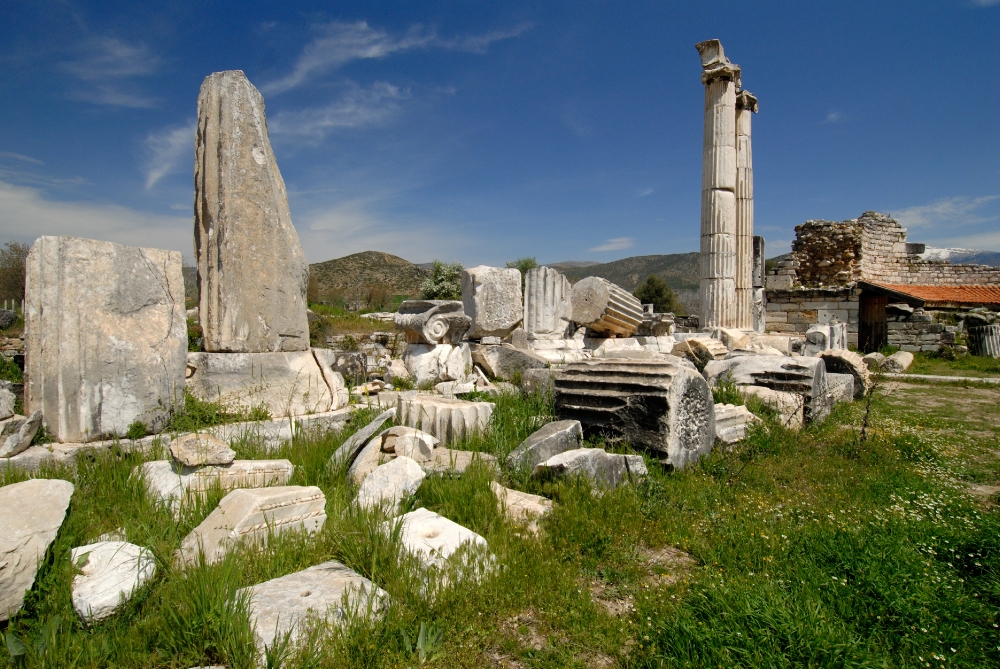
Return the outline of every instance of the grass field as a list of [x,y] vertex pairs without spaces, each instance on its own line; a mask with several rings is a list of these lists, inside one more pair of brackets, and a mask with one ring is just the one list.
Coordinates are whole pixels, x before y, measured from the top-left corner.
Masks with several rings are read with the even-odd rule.
[[925,353],[917,353],[914,358],[914,362],[906,373],[954,376],[989,377],[1000,377],[1000,359],[970,355],[954,360],[949,360],[936,355]]
[[[244,605],[232,597],[236,589],[335,558],[373,580],[391,595],[391,604],[380,621],[350,620],[344,629],[316,630],[306,650],[266,659],[269,666],[306,667],[973,667],[1000,666],[1000,522],[992,489],[1000,479],[1000,390],[927,387],[887,384],[873,403],[868,439],[858,440],[865,404],[841,405],[825,423],[795,434],[769,423],[732,452],[718,452],[685,472],[668,472],[650,460],[648,481],[596,496],[581,481],[538,483],[522,472],[502,471],[504,485],[551,497],[556,503],[537,540],[505,520],[496,508],[486,470],[472,470],[462,479],[427,479],[407,508],[426,506],[485,536],[500,568],[479,582],[458,582],[429,594],[396,542],[378,531],[382,518],[352,509],[353,489],[325,463],[340,442],[371,415],[359,415],[344,433],[298,440],[270,456],[290,458],[298,467],[291,483],[319,485],[326,493],[328,521],[319,536],[279,536],[265,548],[244,547],[219,565],[174,571],[169,561],[184,535],[209,512],[219,496],[175,519],[151,501],[129,473],[141,460],[135,455],[107,454],[70,471],[44,472],[76,483],[71,509],[23,610],[6,629],[9,647],[28,649],[14,660],[0,654],[0,666],[59,667],[189,667],[199,665],[253,666],[253,647]],[[121,526],[131,542],[151,547],[161,564],[156,578],[115,617],[89,628],[80,623],[71,606],[69,550]],[[552,409],[543,397],[501,396],[490,432],[458,446],[504,456]],[[254,444],[236,444],[240,458],[264,455]],[[20,474],[0,474],[2,485],[20,480]]]

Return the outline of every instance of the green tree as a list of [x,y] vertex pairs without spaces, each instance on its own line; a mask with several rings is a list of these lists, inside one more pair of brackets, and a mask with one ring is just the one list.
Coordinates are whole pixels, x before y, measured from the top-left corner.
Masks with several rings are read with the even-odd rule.
[[19,305],[24,296],[25,286],[26,258],[30,249],[28,244],[15,241],[8,241],[4,248],[0,248],[0,300],[13,300]]
[[539,266],[535,257],[523,257],[506,263],[506,267],[517,269],[521,272],[521,277],[522,291],[525,285],[526,272]]
[[653,304],[656,313],[673,313],[677,315],[684,315],[684,310],[676,295],[663,279],[651,273],[645,281],[636,288],[632,294],[644,304]]
[[464,267],[458,262],[447,263],[436,260],[432,264],[431,274],[421,285],[421,298],[431,300],[461,300],[462,292],[461,274]]

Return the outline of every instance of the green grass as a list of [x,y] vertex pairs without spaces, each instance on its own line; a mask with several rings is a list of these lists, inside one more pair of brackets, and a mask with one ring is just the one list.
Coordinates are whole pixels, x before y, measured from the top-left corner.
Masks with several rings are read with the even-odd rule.
[[952,360],[930,353],[921,352],[914,354],[914,362],[906,373],[952,376],[992,377],[1000,377],[1000,359],[969,355]]
[[0,380],[8,381],[16,383],[23,383],[23,375],[21,370],[13,360],[4,356],[0,355]]
[[[234,409],[227,406],[221,401],[204,401],[185,391],[183,406],[176,407],[173,411],[164,430],[166,432],[190,432],[222,424],[247,421],[266,421],[272,418],[266,407],[262,405],[251,408],[240,408]],[[132,425],[129,431],[139,431],[139,426]]]
[[[243,546],[220,564],[174,571],[169,560],[184,536],[212,509],[220,493],[176,519],[149,499],[130,473],[144,456],[110,452],[82,462],[76,470],[47,470],[41,475],[69,478],[78,486],[68,515],[21,613],[7,630],[20,639],[50,638],[41,658],[24,656],[32,667],[187,667],[215,663],[247,668],[254,662],[244,603],[233,596],[237,589],[335,558],[373,580],[392,597],[381,621],[350,620],[344,629],[316,629],[307,648],[285,652],[284,667],[563,667],[983,667],[1000,665],[1000,518],[994,506],[967,494],[964,481],[996,482],[1000,475],[1000,391],[947,388],[952,395],[934,404],[936,388],[898,386],[874,402],[870,440],[858,444],[862,402],[839,407],[825,423],[795,434],[769,421],[731,451],[720,451],[685,472],[668,472],[651,460],[646,482],[597,495],[580,481],[538,482],[523,471],[502,470],[500,482],[556,501],[539,539],[528,536],[501,516],[489,488],[490,471],[474,467],[462,478],[428,478],[406,508],[428,507],[485,536],[499,566],[491,576],[428,589],[394,537],[379,530],[384,517],[352,507],[354,491],[326,461],[343,439],[375,414],[362,410],[341,434],[307,435],[266,455],[290,458],[297,466],[291,485],[317,485],[326,493],[328,521],[317,537],[282,535],[261,548]],[[112,619],[87,628],[78,621],[70,603],[70,549],[121,526],[131,541],[150,547],[160,562],[158,575]],[[553,415],[546,398],[498,396],[491,430],[456,446],[502,457]],[[648,562],[649,553],[670,545],[687,552],[694,564]],[[260,446],[235,444],[239,457],[262,457]],[[0,484],[22,479],[22,474],[0,472]],[[11,664],[0,650],[0,667]]]

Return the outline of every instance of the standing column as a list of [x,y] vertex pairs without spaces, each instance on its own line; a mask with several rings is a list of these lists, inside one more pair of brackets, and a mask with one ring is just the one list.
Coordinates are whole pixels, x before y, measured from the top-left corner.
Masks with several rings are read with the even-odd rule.
[[740,83],[740,68],[725,57],[721,43],[716,39],[697,44],[703,67],[702,81],[706,88],[705,108],[701,218],[701,274],[700,287],[701,309],[701,328],[736,327],[736,300],[735,279],[737,207],[736,202],[736,90]]
[[757,112],[758,108],[757,98],[749,91],[741,91],[736,96],[736,200],[737,204],[736,219],[736,264],[735,286],[736,294],[736,327],[747,331],[753,328],[753,235],[754,214],[753,203],[753,184],[751,126],[751,114]]

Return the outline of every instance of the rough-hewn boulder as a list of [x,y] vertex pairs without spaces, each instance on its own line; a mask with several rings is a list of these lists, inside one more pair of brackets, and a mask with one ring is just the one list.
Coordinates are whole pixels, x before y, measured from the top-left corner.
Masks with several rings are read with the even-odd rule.
[[19,454],[28,449],[42,422],[42,416],[41,411],[36,410],[28,417],[14,415],[0,422],[0,458],[9,458]]
[[171,454],[175,461],[182,465],[190,467],[205,465],[228,465],[234,461],[236,453],[227,442],[210,435],[193,433],[171,440],[169,447]]
[[195,140],[195,248],[200,298],[199,313],[206,351],[253,353],[308,350],[309,346],[306,293],[310,269],[291,219],[285,186],[269,142],[263,98],[240,70],[213,73],[203,81],[198,101],[198,122]]
[[318,532],[326,521],[324,493],[316,486],[277,486],[268,488],[235,490],[226,495],[208,517],[185,537],[178,552],[178,562],[188,565],[197,564],[199,553],[204,553],[205,564],[212,564],[222,559],[235,543],[240,541],[261,542],[270,535],[288,531]]
[[135,420],[143,422],[153,433],[161,430],[175,402],[183,402],[187,341],[181,256],[178,252],[132,247],[101,241],[68,237],[40,237],[33,245],[26,262],[26,301],[25,324],[26,362],[25,413],[40,411],[48,431],[59,441],[77,443],[100,439],[104,436],[124,435]]
[[712,387],[722,380],[730,380],[738,386],[762,386],[778,391],[797,393],[804,398],[804,419],[807,423],[825,418],[829,414],[832,404],[827,387],[825,362],[816,357],[746,356],[711,362],[705,367],[704,374]]
[[0,487],[0,577],[0,622],[6,621],[21,608],[25,594],[31,589],[39,566],[62,524],[74,490],[73,483],[58,479],[32,479]]
[[507,456],[507,463],[512,467],[526,466],[532,467],[562,452],[579,448],[583,439],[582,426],[578,420],[563,420],[549,423],[535,432],[526,439]]
[[509,334],[521,323],[523,316],[521,274],[519,270],[512,268],[498,268],[486,266],[479,266],[462,270],[462,300],[465,314],[470,317],[472,322],[468,334],[469,339],[480,339],[486,336],[504,337]]
[[587,277],[576,283],[572,290],[572,320],[603,336],[614,337],[628,337],[635,333],[643,318],[642,304],[633,295],[615,284],[600,277]]
[[686,367],[667,361],[612,360],[585,361],[567,365],[555,379],[555,411],[560,420],[579,420],[585,431],[626,438],[632,446],[649,449],[678,469],[682,468],[710,452],[715,435],[712,393],[704,378]]

